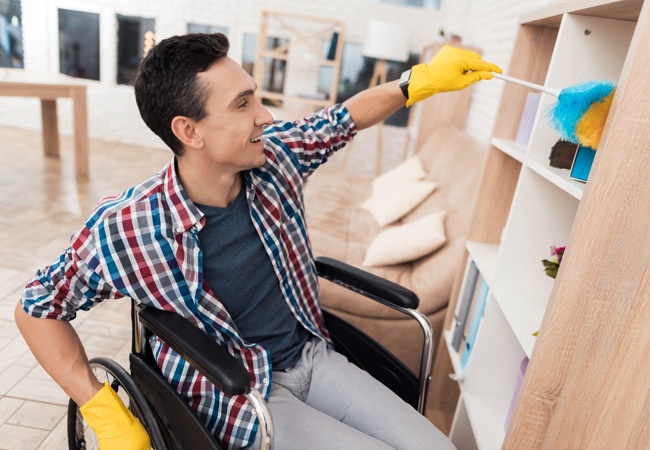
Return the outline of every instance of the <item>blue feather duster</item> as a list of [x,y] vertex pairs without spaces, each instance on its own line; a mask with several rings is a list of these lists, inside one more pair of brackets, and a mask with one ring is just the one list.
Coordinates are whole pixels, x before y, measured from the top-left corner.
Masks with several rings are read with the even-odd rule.
[[604,98],[610,94],[615,87],[614,83],[610,81],[590,81],[576,85],[561,90],[557,101],[547,113],[547,118],[552,126],[560,133],[562,139],[578,144],[579,140],[575,133],[577,123],[583,116],[589,108],[595,102],[602,102]]
[[[576,135],[576,128],[580,120],[594,103],[603,101],[615,88],[615,82],[603,80],[590,81],[559,90],[547,87],[494,72],[493,76],[502,80],[538,90],[554,96],[558,98],[557,102],[547,111],[547,118],[551,126],[561,135],[561,139],[582,145],[588,145]],[[603,110],[602,114],[607,114],[607,110]]]

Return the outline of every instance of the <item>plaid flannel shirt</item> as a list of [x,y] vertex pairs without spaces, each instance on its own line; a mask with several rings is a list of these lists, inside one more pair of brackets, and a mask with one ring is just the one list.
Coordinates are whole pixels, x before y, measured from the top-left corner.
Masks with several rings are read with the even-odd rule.
[[[181,314],[213,338],[243,363],[251,375],[254,386],[268,399],[271,383],[270,355],[262,346],[244,341],[228,313],[212,291],[202,283],[202,255],[197,234],[204,223],[203,215],[183,191],[173,160],[159,174],[117,196],[102,199],[83,228],[72,236],[71,245],[54,263],[36,273],[21,298],[25,312],[37,317],[64,320],[73,320],[78,310],[87,310],[104,300],[128,297],[142,303]],[[264,130],[267,161],[263,167],[244,172],[247,199],[252,219],[272,263],[284,297],[295,316],[306,329],[323,339],[330,340],[323,323],[319,300],[317,275],[306,229],[302,198],[303,180],[333,153],[354,137],[356,129],[347,108],[336,104],[298,122],[276,122]],[[204,421],[226,448],[236,448],[253,443],[258,425],[251,407],[243,396],[226,397],[167,345],[154,337],[151,342],[154,354],[162,373]]]

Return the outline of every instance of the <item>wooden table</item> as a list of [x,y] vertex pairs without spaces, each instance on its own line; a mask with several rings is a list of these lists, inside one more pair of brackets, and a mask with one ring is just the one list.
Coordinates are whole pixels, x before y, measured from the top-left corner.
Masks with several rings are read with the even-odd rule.
[[65,75],[57,74],[34,73],[20,69],[0,69],[0,96],[37,97],[41,99],[41,107],[43,142],[43,149],[46,156],[58,157],[60,146],[58,128],[58,121],[56,99],[61,98],[72,98],[73,107],[74,147],[75,151],[75,173],[78,178],[87,178],[89,173],[87,111],[86,90],[86,85],[80,83],[73,78]]

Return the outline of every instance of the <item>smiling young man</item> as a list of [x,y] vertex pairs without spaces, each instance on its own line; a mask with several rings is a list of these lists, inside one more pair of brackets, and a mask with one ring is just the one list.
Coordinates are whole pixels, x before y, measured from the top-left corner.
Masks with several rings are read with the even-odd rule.
[[202,88],[206,97],[205,106],[206,116],[199,121],[183,116],[176,116],[171,119],[171,129],[186,150],[182,157],[178,158],[178,170],[183,188],[193,202],[218,207],[225,207],[231,204],[241,187],[241,172],[263,166],[266,161],[263,137],[264,126],[272,124],[273,118],[268,110],[255,99],[256,86],[253,80],[238,64],[226,56],[219,59],[205,71],[197,74],[197,82]]
[[[247,367],[255,387],[266,398],[273,416],[276,449],[330,448],[391,449],[454,448],[431,423],[378,382],[331,349],[318,298],[318,283],[304,219],[302,188],[304,179],[355,136],[357,131],[377,123],[401,107],[440,92],[461,89],[500,70],[471,52],[445,46],[429,63],[414,66],[407,86],[394,81],[363,92],[342,104],[335,105],[296,122],[277,122],[255,96],[255,82],[228,54],[228,40],[223,34],[191,34],[165,39],[153,48],[141,64],[135,86],[136,99],[144,122],[174,151],[174,159],[158,174],[122,194],[102,199],[82,228],[72,238],[70,248],[29,282],[16,310],[16,322],[40,364],[77,404],[104,449],[149,449],[148,435],[106,384],[102,386],[92,374],[82,344],[69,323],[80,309],[84,311],[107,299],[131,299],[183,315],[225,347]],[[240,397],[226,397],[163,342],[154,337],[150,341],[160,370],[226,448],[256,448],[257,423],[251,407]]]

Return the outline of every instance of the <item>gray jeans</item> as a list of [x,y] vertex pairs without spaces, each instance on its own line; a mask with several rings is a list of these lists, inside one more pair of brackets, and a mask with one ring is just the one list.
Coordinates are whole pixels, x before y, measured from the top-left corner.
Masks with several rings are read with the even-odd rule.
[[[292,368],[272,372],[272,387],[268,403],[272,416],[275,429],[274,446],[275,450],[368,449],[398,449],[402,450],[455,449],[447,437],[436,428],[424,417],[364,371],[352,364],[343,356],[329,349],[323,341],[313,337],[305,346],[297,363]],[[250,449],[258,450],[260,445],[256,442]]]

